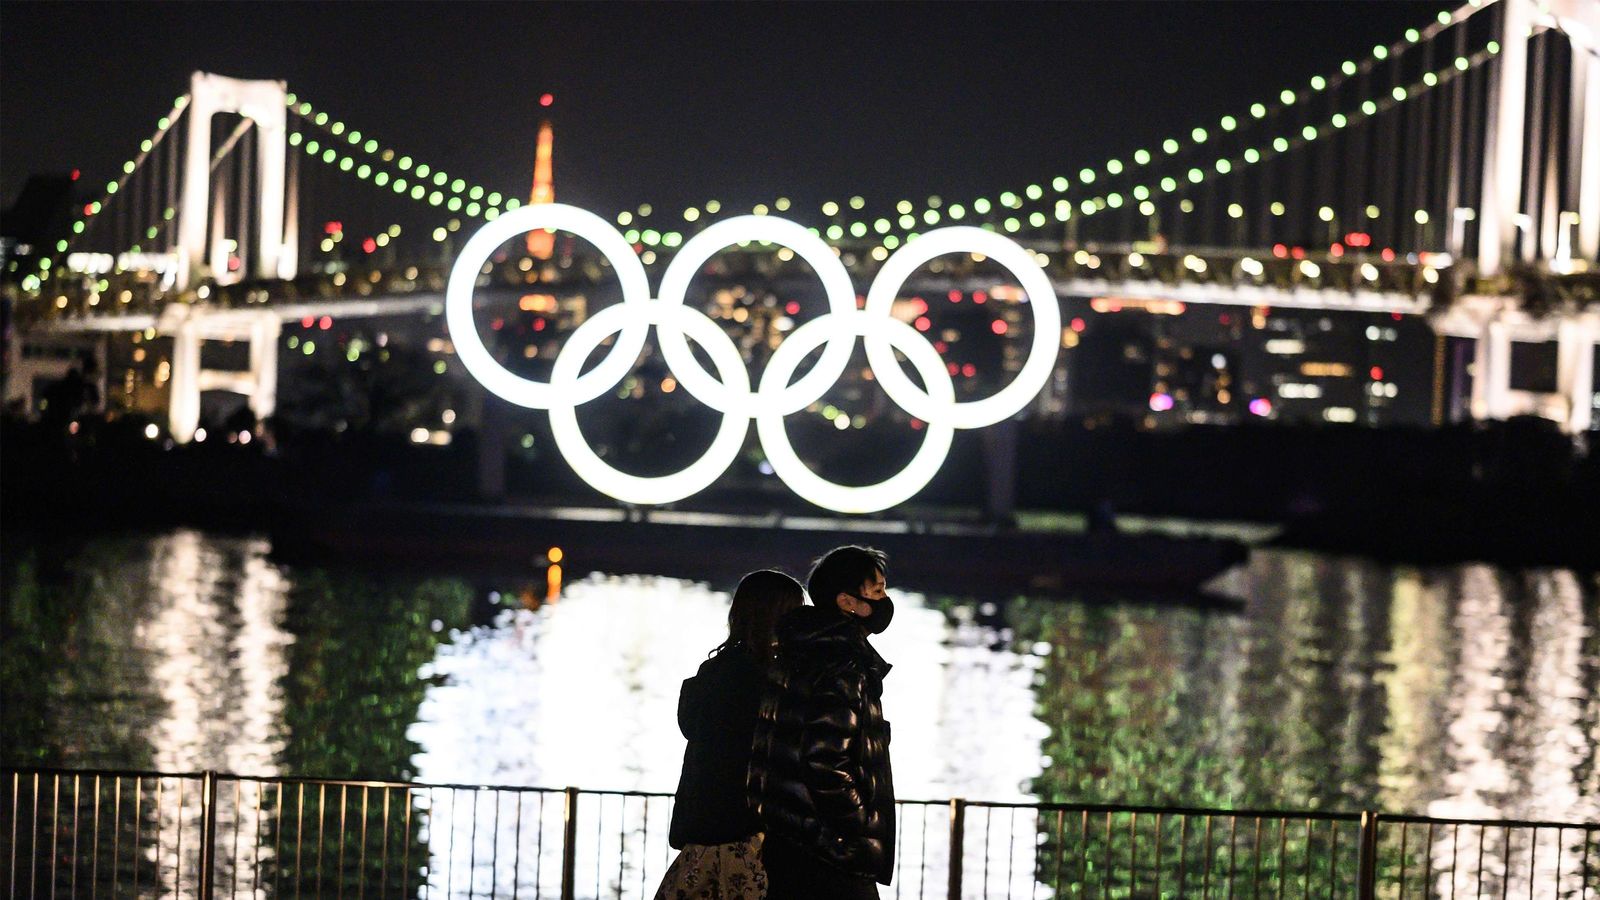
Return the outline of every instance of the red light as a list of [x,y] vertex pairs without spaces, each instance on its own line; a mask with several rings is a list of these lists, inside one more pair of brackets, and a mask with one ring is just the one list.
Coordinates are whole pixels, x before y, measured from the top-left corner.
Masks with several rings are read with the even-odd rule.
[[342,222],[334,220],[329,220],[324,226],[326,234],[331,235],[339,233],[343,231]]
[[968,363],[963,365],[961,371],[962,375],[969,378],[975,376],[976,372],[976,368],[974,364]]
[[74,168],[71,172],[70,177],[72,181],[77,181],[81,176],[81,170]]
[[315,323],[315,318],[311,316],[307,316],[301,319],[301,327],[307,329],[312,328]]
[[951,376],[958,374],[960,367],[958,363],[950,362],[947,366],[948,371]]
[[951,290],[948,294],[948,300],[952,303],[959,303],[962,298],[962,293],[958,290]]
[[913,322],[914,326],[918,331],[927,332],[931,327],[931,322],[926,316],[920,316]]
[[1330,255],[1335,258],[1343,257],[1344,253],[1344,247],[1338,243],[1333,243],[1330,248]]
[[975,291],[973,294],[973,302],[976,304],[984,304],[988,298],[988,294],[983,291]]
[[917,315],[921,315],[927,313],[929,308],[928,304],[921,298],[913,298],[910,302]]
[[1007,333],[1008,329],[1008,324],[1003,320],[996,320],[991,323],[991,329],[995,335],[1003,335]]
[[948,345],[943,341],[936,341],[934,344],[934,348],[939,355],[948,351]]
[[1403,318],[1403,314],[1399,312],[1392,312],[1391,316],[1394,321],[1401,321]]
[[910,425],[913,430],[922,430],[924,427],[924,423],[920,420],[914,418],[910,420]]
[[535,331],[541,331],[545,329],[547,321],[541,318],[540,319],[536,319],[533,326]]
[[1227,314],[1221,314],[1219,317],[1219,323],[1224,326],[1231,325],[1231,316]]
[[1392,262],[1395,258],[1395,251],[1391,248],[1383,248],[1381,255],[1382,259],[1387,262]]
[[362,247],[365,252],[369,254],[374,253],[377,247],[375,239],[369,237],[364,240],[362,244]]
[[538,100],[541,107],[550,107],[553,103],[553,95],[550,93],[543,93]]
[[94,214],[93,205],[92,203],[90,204],[86,204],[83,208],[83,216],[87,217]]
[[1273,246],[1272,251],[1275,257],[1282,258],[1286,257],[1288,254],[1288,248],[1283,243],[1278,243]]
[[496,318],[492,320],[491,325],[492,330],[499,331],[503,329],[505,323],[503,318]]
[[1069,324],[1071,330],[1078,333],[1082,333],[1086,327],[1086,321],[1080,317],[1078,318],[1073,318]]
[[1294,259],[1301,260],[1305,259],[1306,255],[1304,248],[1298,247],[1293,247],[1291,253]]
[[797,314],[800,309],[800,304],[796,301],[789,301],[785,306],[785,310],[786,314],[792,316]]
[[237,271],[241,268],[242,262],[238,257],[230,257],[228,260],[227,267],[230,272]]
[[318,324],[322,331],[331,329],[333,322],[331,316],[324,315],[319,321]]
[[1378,366],[1372,366],[1369,372],[1371,379],[1377,381],[1381,381],[1384,376],[1384,372],[1382,368]]

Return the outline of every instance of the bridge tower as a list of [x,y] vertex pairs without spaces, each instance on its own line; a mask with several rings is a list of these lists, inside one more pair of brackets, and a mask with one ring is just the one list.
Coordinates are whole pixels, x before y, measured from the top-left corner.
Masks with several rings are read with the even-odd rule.
[[[286,180],[287,135],[286,122],[287,87],[283,81],[238,79],[197,71],[191,77],[188,132],[180,200],[178,286],[181,290],[193,284],[203,265],[207,265],[212,152],[211,141],[211,120],[217,113],[237,113],[249,120],[257,131],[259,152],[255,155],[256,231],[260,243],[252,259],[254,277],[292,279],[297,272],[297,251],[292,222],[286,232],[286,196],[296,188]],[[288,205],[294,208],[296,198],[288,196]]]

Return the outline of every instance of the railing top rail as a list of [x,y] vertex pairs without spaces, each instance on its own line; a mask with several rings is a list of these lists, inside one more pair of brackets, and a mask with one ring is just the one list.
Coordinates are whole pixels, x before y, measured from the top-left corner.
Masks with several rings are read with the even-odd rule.
[[[344,779],[313,777],[248,775],[216,771],[164,772],[154,770],[0,766],[0,776],[42,776],[203,779],[208,774],[215,779],[277,784],[420,790],[502,791],[535,794],[562,794],[571,789],[590,796],[672,798],[672,792],[460,783],[436,783],[381,779]],[[1364,813],[1308,810],[1201,807],[1055,801],[1043,802],[970,800],[956,799],[899,799],[901,805],[948,806],[954,801],[969,809],[1030,809],[1043,813],[1066,812],[1094,814],[1117,813],[1271,819],[1360,823]],[[1377,824],[1423,824],[1493,828],[1552,828],[1600,832],[1600,822],[1506,819],[1457,818],[1375,812]]]

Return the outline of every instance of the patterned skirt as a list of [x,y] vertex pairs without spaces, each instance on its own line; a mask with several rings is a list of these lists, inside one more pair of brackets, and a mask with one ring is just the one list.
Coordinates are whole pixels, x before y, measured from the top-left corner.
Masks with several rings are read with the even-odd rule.
[[767,893],[767,876],[760,857],[763,835],[757,834],[743,841],[713,845],[686,845],[669,867],[655,895],[655,900],[764,900]]

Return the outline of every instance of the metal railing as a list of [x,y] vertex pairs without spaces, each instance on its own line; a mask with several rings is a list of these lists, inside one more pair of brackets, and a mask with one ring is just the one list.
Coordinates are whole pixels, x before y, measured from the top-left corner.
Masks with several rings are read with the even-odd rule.
[[[648,898],[674,856],[667,840],[673,797],[665,793],[243,776],[212,772],[172,773],[0,768],[0,884],[8,897],[377,897]],[[995,803],[957,800],[899,802],[895,877],[884,898],[1192,897],[1311,898],[1600,898],[1600,824],[1431,818],[1418,816],[1056,803]]]

